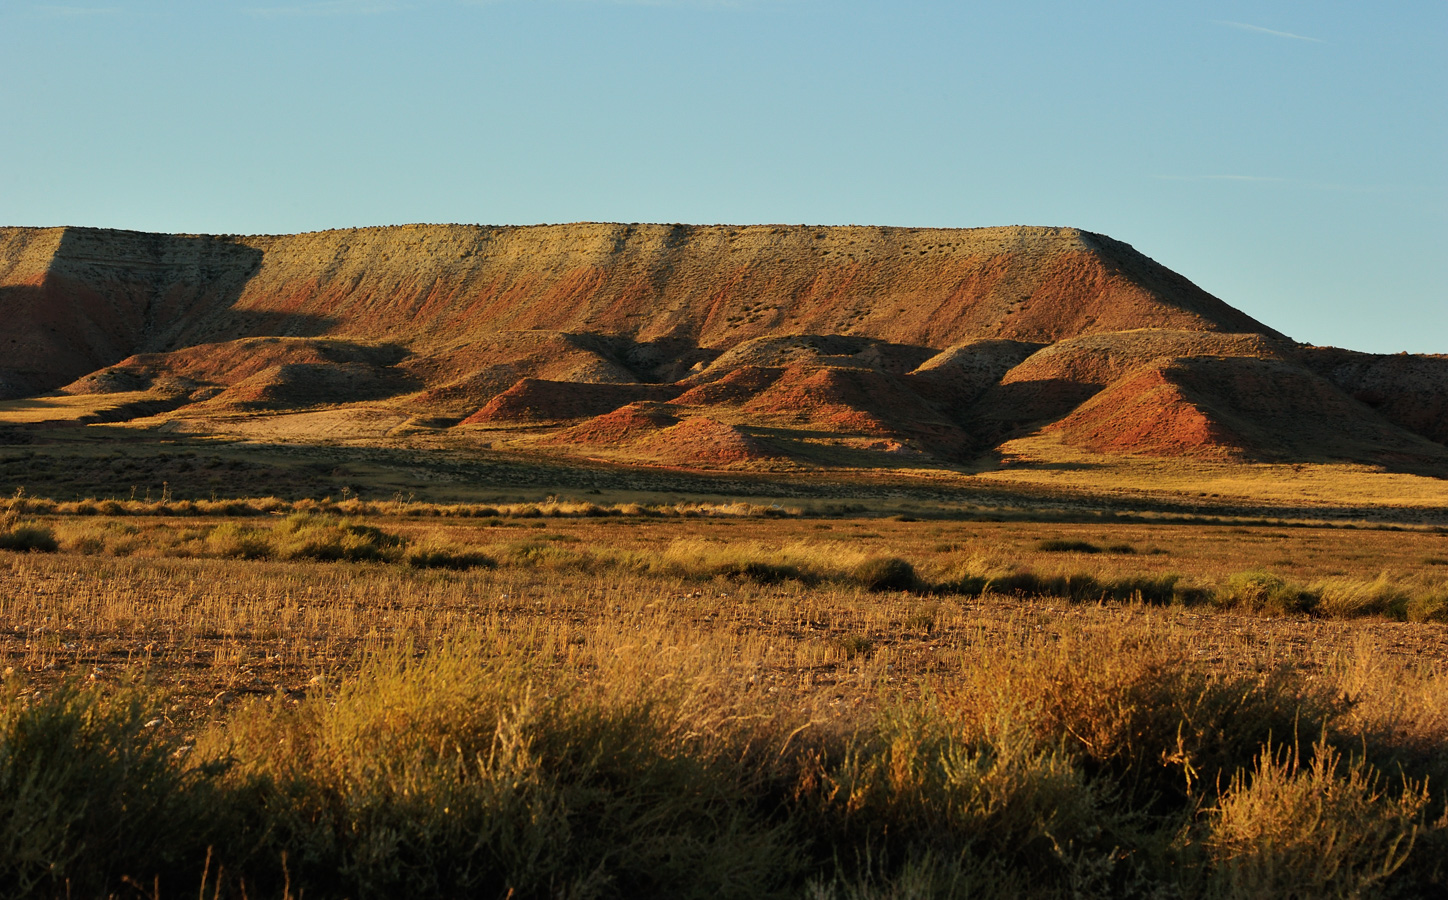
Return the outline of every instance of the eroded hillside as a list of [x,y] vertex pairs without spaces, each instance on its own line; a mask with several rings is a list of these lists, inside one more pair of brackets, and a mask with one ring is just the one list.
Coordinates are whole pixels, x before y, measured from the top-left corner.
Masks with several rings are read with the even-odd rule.
[[960,465],[1024,434],[1054,430],[1069,445],[1106,453],[1258,459],[1333,459],[1434,467],[1448,463],[1443,403],[1448,357],[1381,357],[1300,346],[1120,242],[1074,229],[1020,227],[956,230],[837,227],[580,224],[530,227],[406,226],[283,236],[175,236],[83,229],[0,229],[0,309],[6,320],[0,396],[19,398],[52,392],[117,398],[98,419],[189,431],[243,431],[260,415],[274,432],[290,414],[301,438],[326,410],[329,434],[382,437],[437,431],[511,449],[700,467]]

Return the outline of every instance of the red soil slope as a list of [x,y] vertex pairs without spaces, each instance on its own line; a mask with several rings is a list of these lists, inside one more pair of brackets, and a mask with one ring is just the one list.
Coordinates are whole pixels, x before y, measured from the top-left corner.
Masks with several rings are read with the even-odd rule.
[[1053,426],[1068,443],[1101,452],[1175,456],[1225,456],[1258,460],[1416,462],[1448,462],[1448,449],[1400,430],[1326,380],[1295,364],[1272,359],[1198,357],[1154,361],[1124,376]]
[[985,390],[968,414],[990,440],[999,440],[1023,427],[1032,427],[1061,418],[1129,371],[1155,359],[1205,356],[1279,359],[1291,344],[1258,334],[1219,334],[1152,329],[1140,329],[1116,334],[1088,335],[1064,340],[1041,349],[1004,374],[998,383]]
[[[793,334],[852,335],[936,350],[975,336],[1049,341],[1080,334],[1146,327],[1217,331],[1270,330],[1117,241],[1073,229],[1019,227],[964,230],[582,224],[532,227],[422,226],[345,230],[288,236],[192,237],[81,229],[0,229],[0,308],[12,325],[7,360],[0,375],[9,394],[52,389],[128,356],[257,336],[331,337],[358,343],[399,343],[433,366],[446,369],[451,359],[502,332],[547,331],[620,337],[632,344],[677,342],[683,347],[727,349],[754,337]],[[676,352],[653,362],[667,368],[677,361]]]
[[623,446],[637,442],[677,423],[679,419],[662,407],[647,403],[633,403],[566,429],[553,433],[544,442],[559,445]]
[[684,420],[642,440],[635,447],[639,453],[669,464],[705,468],[724,468],[772,459],[774,455],[760,442],[735,426],[728,425],[706,416],[696,416]]
[[681,389],[667,385],[631,384],[593,384],[549,381],[529,378],[521,380],[506,391],[496,396],[475,413],[464,419],[461,424],[552,422],[600,416],[640,400],[664,401],[672,398]]
[[410,226],[283,236],[176,236],[80,229],[0,229],[0,399],[62,388],[71,393],[151,392],[139,406],[205,422],[216,411],[279,410],[337,404],[382,404],[429,424],[515,425],[556,447],[614,447],[646,460],[710,466],[746,465],[792,443],[767,428],[825,441],[849,434],[905,443],[945,462],[960,462],[1010,437],[1055,423],[1068,442],[1108,452],[1288,459],[1440,460],[1448,437],[1448,357],[1382,357],[1297,345],[1116,240],[1072,229],[1020,227],[964,230],[580,224],[536,227]]

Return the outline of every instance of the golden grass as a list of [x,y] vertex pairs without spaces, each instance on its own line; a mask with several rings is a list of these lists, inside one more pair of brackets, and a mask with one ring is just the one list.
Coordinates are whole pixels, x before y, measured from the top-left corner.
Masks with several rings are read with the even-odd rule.
[[[37,794],[9,795],[29,840],[83,890],[108,871],[155,877],[173,894],[209,877],[234,896],[242,879],[280,895],[288,883],[312,896],[503,894],[552,897],[561,882],[583,896],[799,896],[953,895],[1119,896],[1123,883],[1184,896],[1286,896],[1303,885],[1353,895],[1436,886],[1443,794],[1424,789],[1447,770],[1445,720],[1430,714],[1448,679],[1362,631],[1345,631],[1303,655],[1263,640],[1263,628],[1216,629],[1163,609],[1097,607],[1077,616],[1030,605],[973,610],[942,603],[923,610],[906,595],[746,590],[726,598],[659,589],[657,578],[614,583],[480,575],[347,579],[323,565],[180,561],[79,571],[57,559],[27,557],[6,583],[55,634],[57,656],[95,652],[75,645],[80,623],[169,642],[140,666],[169,696],[119,690],[117,706],[100,699],[122,673],[103,665],[90,691],[59,689],[31,676],[42,692],[6,690],[0,767],[33,759],[60,738],[73,750],[49,762],[35,790],[74,798],[101,789],[111,798],[58,820]],[[180,715],[186,687],[164,676],[209,665],[236,675],[199,719]],[[262,663],[246,649],[297,649],[311,637],[312,675],[273,685],[252,681]],[[815,639],[819,632],[876,638],[860,655]],[[84,861],[72,850],[113,828],[127,837]],[[203,663],[198,649],[230,638],[242,644]],[[19,857],[10,861],[39,885],[56,884]],[[319,609],[286,611],[330,588]],[[45,643],[46,627],[21,628],[30,642]],[[930,645],[926,654],[901,653],[905,641]],[[18,603],[0,613],[16,626]]]
[[1438,478],[1390,472],[1359,464],[1269,464],[1098,454],[1065,445],[1056,432],[1009,441],[999,449],[1007,464],[999,470],[979,472],[974,480],[1017,486],[1030,485],[1088,493],[1192,498],[1243,503],[1278,504],[1294,507],[1361,507],[1441,508],[1448,504],[1448,481]]
[[87,395],[58,395],[12,400],[0,401],[0,424],[36,424],[50,422],[75,422],[84,417],[106,412],[132,403],[156,400],[156,395],[145,391]]
[[[1448,769],[1448,626],[1248,614],[1206,606],[1100,603],[1005,595],[869,591],[853,575],[866,563],[899,555],[925,580],[972,573],[1146,577],[1170,568],[1213,585],[1261,562],[1298,557],[1289,580],[1357,613],[1414,579],[1437,578],[1445,535],[1429,532],[837,520],[737,516],[365,517],[354,523],[406,539],[406,551],[484,552],[496,567],[457,571],[386,562],[245,559],[244,551],[174,557],[175,549],[263,541],[274,549],[330,518],[301,517],[40,516],[71,551],[0,554],[0,653],[9,678],[0,759],[49,759],[16,735],[50,733],[76,750],[44,770],[51,793],[109,792],[94,816],[50,817],[36,793],[6,795],[41,849],[81,888],[95,878],[160,877],[164,894],[222,884],[223,895],[283,895],[289,885],[312,896],[501,894],[605,896],[701,894],[751,896],[1119,896],[1130,887],[1185,896],[1290,895],[1296,883],[1346,895],[1437,889]],[[131,828],[110,863],[82,864],[74,847]],[[73,552],[82,538],[129,530],[130,556]],[[1090,543],[1104,552],[1039,549],[1051,541]],[[169,827],[150,831],[127,810],[148,811]],[[30,869],[41,893],[60,889]]]
[[[1448,569],[1433,562],[1447,541],[1439,531],[1357,531],[1323,528],[1265,529],[1152,526],[1121,527],[972,523],[968,525],[874,520],[776,520],[772,509],[741,504],[607,507],[562,501],[494,507],[344,501],[287,503],[268,500],[134,505],[136,514],[115,517],[85,514],[91,503],[42,505],[22,500],[11,505],[38,505],[65,514],[24,520],[27,535],[56,538],[50,547],[88,555],[189,558],[375,560],[438,569],[479,567],[538,568],[594,573],[620,572],[696,580],[727,578],[763,583],[838,584],[938,595],[1000,594],[1056,597],[1079,602],[1205,603],[1262,615],[1375,616],[1414,621],[1448,619]],[[273,515],[225,519],[205,514],[264,509]],[[324,511],[364,511],[381,508],[395,515],[338,517]],[[95,512],[123,509],[123,504],[101,502]]]

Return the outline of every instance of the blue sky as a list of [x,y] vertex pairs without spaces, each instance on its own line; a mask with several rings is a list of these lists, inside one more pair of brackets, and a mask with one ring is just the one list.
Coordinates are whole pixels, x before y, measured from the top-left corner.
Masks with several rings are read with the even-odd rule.
[[1448,2],[958,2],[818,0],[387,0],[33,3],[0,0],[0,225],[72,224],[183,232],[272,233],[406,222],[516,223],[602,221],[858,224],[962,227],[1011,224],[1074,225],[1123,239],[1232,304],[1300,340],[1382,352],[1448,352]]

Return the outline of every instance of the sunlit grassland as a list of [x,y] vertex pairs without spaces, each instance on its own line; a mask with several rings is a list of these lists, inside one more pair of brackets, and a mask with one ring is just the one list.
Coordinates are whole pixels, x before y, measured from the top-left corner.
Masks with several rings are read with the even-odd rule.
[[1098,495],[1173,497],[1189,500],[1290,505],[1298,508],[1333,507],[1442,509],[1448,502],[1448,482],[1441,478],[1350,463],[1244,463],[1239,461],[1098,454],[1063,444],[1058,434],[1048,432],[1008,442],[999,449],[1006,463],[1003,467],[977,473],[977,480],[1008,486],[1032,486]]

